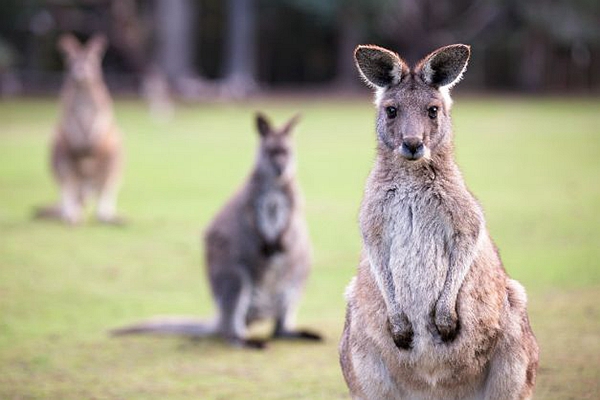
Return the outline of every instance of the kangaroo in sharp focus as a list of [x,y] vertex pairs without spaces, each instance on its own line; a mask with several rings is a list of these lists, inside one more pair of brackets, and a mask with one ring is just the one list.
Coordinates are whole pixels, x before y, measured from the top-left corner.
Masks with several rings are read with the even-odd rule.
[[206,264],[212,293],[219,312],[216,324],[211,325],[204,322],[185,318],[157,319],[112,331],[117,334],[140,333],[169,333],[193,336],[220,335],[234,345],[253,347],[263,347],[264,341],[247,339],[247,326],[256,321],[269,318],[275,319],[274,337],[320,340],[320,335],[311,332],[295,330],[293,325],[296,308],[309,273],[311,261],[311,249],[307,226],[303,212],[302,200],[295,172],[295,163],[291,132],[298,120],[298,116],[292,118],[282,129],[274,129],[263,115],[258,114],[256,119],[260,140],[255,166],[245,183],[216,216],[205,233]]
[[376,91],[377,124],[376,129],[378,141],[376,162],[368,179],[360,212],[360,225],[363,241],[363,253],[357,274],[348,287],[346,321],[340,345],[340,360],[343,374],[354,399],[466,400],[507,400],[532,398],[538,363],[538,346],[529,324],[525,290],[518,282],[508,277],[487,230],[482,209],[468,189],[454,160],[451,122],[449,89],[460,80],[470,57],[470,46],[457,44],[441,48],[428,55],[412,69],[394,52],[375,46],[359,46],[355,52],[355,61],[362,76]]
[[36,216],[42,218],[59,218],[71,224],[80,223],[86,201],[90,195],[97,196],[97,217],[99,221],[107,223],[120,223],[124,221],[116,215],[116,201],[119,182],[122,170],[122,148],[120,136],[114,120],[111,97],[103,80],[101,63],[107,44],[106,38],[102,35],[95,35],[83,46],[72,34],[65,34],[59,39],[58,47],[64,53],[67,72],[61,94],[62,106],[62,114],[53,140],[51,158],[52,172],[60,187],[61,198],[58,206],[42,208],[37,211]]

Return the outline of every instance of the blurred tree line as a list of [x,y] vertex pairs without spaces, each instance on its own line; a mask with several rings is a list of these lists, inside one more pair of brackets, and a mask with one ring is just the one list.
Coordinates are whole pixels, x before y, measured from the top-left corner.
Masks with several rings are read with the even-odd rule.
[[1,0],[0,5],[0,87],[3,94],[44,92],[56,89],[60,83],[62,62],[54,44],[62,32],[72,32],[83,40],[96,32],[105,32],[111,44],[104,63],[107,79],[114,90],[131,91],[147,82],[163,82],[174,92],[187,97],[219,96],[242,97],[260,89],[276,87],[350,89],[356,86],[358,81],[352,58],[353,47],[361,43],[374,43],[394,49],[412,63],[439,46],[459,42],[473,45],[473,56],[468,79],[463,85],[473,90],[600,93],[600,59],[600,0],[199,0]]

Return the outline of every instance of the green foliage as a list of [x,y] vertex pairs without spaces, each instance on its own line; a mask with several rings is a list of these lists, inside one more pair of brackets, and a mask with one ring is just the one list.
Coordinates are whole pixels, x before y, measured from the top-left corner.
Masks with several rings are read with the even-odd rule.
[[[31,100],[0,103],[0,374],[0,398],[55,399],[109,398],[146,399],[348,399],[337,361],[337,343],[344,321],[344,288],[354,273],[361,245],[356,220],[364,182],[374,157],[373,110],[367,98],[354,101],[272,101],[256,103],[180,106],[171,122],[154,124],[141,103],[117,101],[117,117],[125,135],[127,166],[120,202],[121,212],[131,220],[125,228],[105,227],[91,221],[78,228],[30,220],[32,206],[51,202],[58,196],[47,170],[47,145],[57,113],[56,102]],[[598,295],[600,288],[600,160],[599,100],[537,100],[474,98],[457,100],[454,111],[457,157],[468,184],[485,208],[489,227],[509,272],[528,288],[532,324],[543,348],[536,399],[597,399],[600,392],[600,310]],[[256,140],[252,113],[259,108],[269,114],[277,125],[299,110],[305,115],[296,133],[300,174],[315,251],[315,265],[299,314],[299,325],[323,331],[328,338],[324,344],[276,342],[263,352],[230,349],[218,340],[191,341],[178,338],[109,338],[107,329],[158,314],[212,316],[213,310],[204,273],[200,238],[201,230],[245,176],[253,160]],[[255,334],[265,334],[269,326],[261,326]]]

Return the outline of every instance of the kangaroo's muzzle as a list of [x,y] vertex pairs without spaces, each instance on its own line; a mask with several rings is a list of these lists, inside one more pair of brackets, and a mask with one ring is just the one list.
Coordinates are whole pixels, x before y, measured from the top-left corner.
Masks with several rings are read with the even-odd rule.
[[408,160],[417,160],[421,158],[425,155],[425,147],[423,142],[420,138],[416,137],[410,137],[404,139],[398,150],[399,154],[403,157]]

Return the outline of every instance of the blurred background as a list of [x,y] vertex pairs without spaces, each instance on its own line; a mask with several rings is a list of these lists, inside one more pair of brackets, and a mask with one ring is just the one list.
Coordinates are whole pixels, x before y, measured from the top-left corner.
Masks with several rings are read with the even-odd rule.
[[59,33],[72,32],[82,40],[97,32],[105,32],[111,43],[104,64],[108,83],[114,93],[138,93],[145,88],[168,84],[169,92],[187,99],[244,97],[265,90],[354,90],[359,84],[352,60],[352,51],[358,43],[374,43],[394,49],[412,63],[439,46],[459,42],[473,45],[473,55],[468,79],[461,87],[474,91],[485,91],[586,94],[600,93],[600,58],[600,2],[592,0],[329,0],[3,0],[0,4],[0,90],[3,96],[56,92],[61,82],[62,63],[55,44]]

